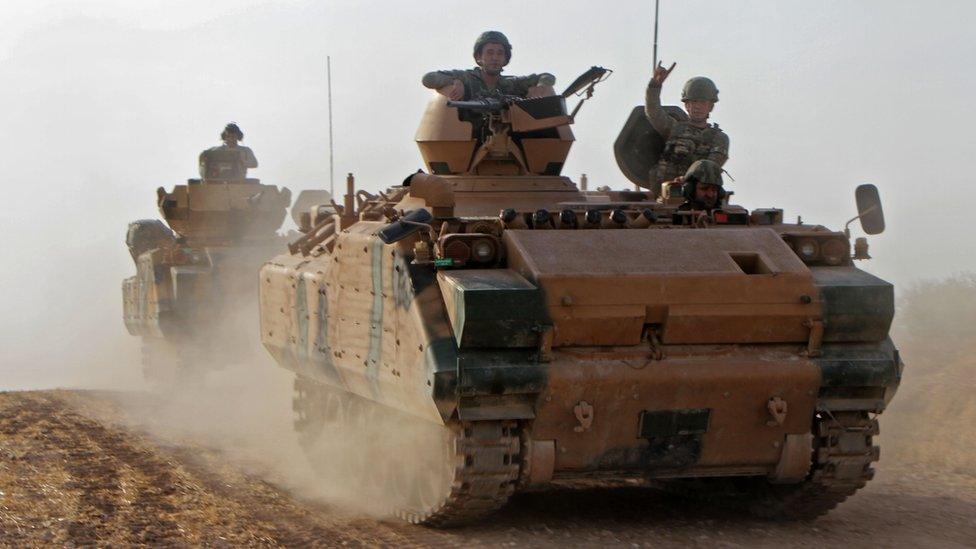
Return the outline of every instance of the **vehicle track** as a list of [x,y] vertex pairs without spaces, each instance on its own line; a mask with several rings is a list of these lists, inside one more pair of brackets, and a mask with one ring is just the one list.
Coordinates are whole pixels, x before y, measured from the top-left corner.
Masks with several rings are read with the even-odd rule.
[[562,489],[516,495],[510,504],[484,524],[463,529],[433,530],[356,514],[331,504],[299,497],[272,481],[243,468],[221,450],[199,441],[166,439],[148,435],[130,420],[112,393],[49,391],[0,394],[0,546],[65,545],[362,546],[497,546],[501,545],[620,546],[819,546],[842,543],[849,546],[976,546],[976,477],[933,475],[907,464],[880,462],[878,478],[832,513],[814,523],[776,523],[744,518],[736,512],[675,499],[665,493],[636,486]]

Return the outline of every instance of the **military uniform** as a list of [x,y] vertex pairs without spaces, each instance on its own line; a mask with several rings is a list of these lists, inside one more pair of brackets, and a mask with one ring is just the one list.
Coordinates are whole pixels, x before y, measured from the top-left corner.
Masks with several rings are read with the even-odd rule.
[[708,159],[722,166],[728,158],[729,138],[716,124],[696,123],[689,121],[679,121],[673,118],[662,108],[660,99],[661,87],[652,84],[648,86],[646,94],[645,113],[652,126],[665,140],[665,145],[657,165],[651,170],[650,179],[655,188],[660,188],[661,183],[683,175],[696,160]]
[[232,147],[224,144],[207,149],[199,155],[199,168],[200,174],[204,179],[227,180],[233,180],[244,179],[248,168],[258,168],[258,163],[254,154],[249,147],[238,145]]
[[553,75],[546,73],[535,74],[524,76],[500,76],[495,86],[491,87],[484,81],[482,71],[480,67],[468,70],[444,70],[430,72],[424,75],[422,82],[425,87],[432,89],[438,89],[452,84],[455,79],[461,81],[465,90],[463,100],[472,100],[497,95],[507,95],[525,97],[531,87],[538,85],[552,85],[556,82]]

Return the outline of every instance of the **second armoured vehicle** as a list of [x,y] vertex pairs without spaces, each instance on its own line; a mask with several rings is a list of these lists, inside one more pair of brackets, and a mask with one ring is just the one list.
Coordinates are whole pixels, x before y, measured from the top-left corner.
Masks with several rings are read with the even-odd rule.
[[[579,110],[568,111],[566,101],[574,92],[589,93],[606,72],[594,67],[561,95],[448,103],[438,96],[428,106],[416,138],[427,169],[376,196],[351,188],[335,215],[315,216],[304,236],[262,268],[260,284],[261,340],[280,365],[296,373],[296,425],[314,463],[336,467],[363,492],[385,499],[404,520],[441,527],[477,520],[501,506],[518,490],[576,479],[639,479],[666,483],[672,488],[726,496],[765,516],[808,518],[824,513],[865,484],[878,457],[876,415],[884,410],[898,386],[903,365],[888,335],[894,311],[892,286],[853,265],[849,235],[817,225],[786,222],[780,209],[749,210],[727,203],[710,212],[680,210],[670,196],[656,200],[637,192],[583,192],[561,171],[574,137],[569,127]],[[868,186],[857,191],[863,226],[872,235],[884,227],[876,190]],[[854,258],[866,257],[866,246],[857,245]]]
[[130,223],[126,241],[136,267],[136,274],[123,282],[124,321],[129,333],[143,338],[143,372],[148,380],[169,383],[182,376],[198,374],[244,357],[245,353],[254,349],[255,331],[253,310],[257,294],[255,277],[261,265],[284,245],[285,239],[277,232],[285,217],[291,196],[289,189],[259,183],[258,179],[246,178],[233,151],[210,149],[201,155],[201,177],[176,186],[169,193],[161,186],[157,191],[157,205],[166,225],[158,220],[142,220]]

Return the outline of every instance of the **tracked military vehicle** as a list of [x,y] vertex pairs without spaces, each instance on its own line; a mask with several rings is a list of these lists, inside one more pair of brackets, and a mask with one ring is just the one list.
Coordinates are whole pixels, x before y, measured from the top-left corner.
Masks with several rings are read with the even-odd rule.
[[276,254],[286,240],[276,232],[283,222],[290,200],[290,192],[245,176],[233,151],[211,149],[201,156],[201,178],[193,179],[168,191],[161,187],[157,191],[158,208],[166,224],[158,220],[139,220],[129,225],[126,241],[136,267],[136,274],[123,282],[124,321],[129,334],[142,337],[144,374],[148,380],[169,384],[180,377],[196,375],[241,358],[243,353],[254,349],[253,311],[257,294],[255,277],[263,262]]
[[[884,410],[898,386],[903,366],[888,334],[894,311],[892,286],[853,265],[868,254],[860,239],[852,255],[849,235],[817,225],[787,223],[781,209],[749,210],[726,202],[711,212],[680,210],[675,196],[633,192],[582,192],[561,170],[574,138],[570,128],[579,110],[565,106],[574,93],[590,94],[607,71],[594,67],[560,95],[453,102],[433,98],[415,137],[427,169],[375,196],[350,187],[336,215],[316,216],[303,236],[262,268],[260,287],[262,341],[280,365],[296,373],[296,426],[313,462],[326,466],[345,461],[343,473],[366,492],[392,498],[397,516],[415,523],[444,527],[483,519],[517,491],[580,479],[635,479],[727,499],[769,517],[808,518],[824,513],[865,484],[878,457],[876,415]],[[876,188],[858,189],[859,216],[868,233],[884,228]]]

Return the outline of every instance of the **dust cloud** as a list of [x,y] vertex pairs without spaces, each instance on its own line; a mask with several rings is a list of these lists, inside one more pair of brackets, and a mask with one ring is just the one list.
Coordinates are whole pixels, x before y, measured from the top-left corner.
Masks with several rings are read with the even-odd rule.
[[[328,410],[336,421],[323,425],[317,438],[301,439],[294,426],[294,374],[278,366],[260,344],[256,302],[242,296],[240,306],[223,317],[221,326],[210,327],[219,333],[247,334],[239,348],[223,356],[186,354],[180,366],[189,370],[181,375],[162,375],[159,382],[148,382],[148,390],[109,393],[109,398],[119,406],[106,410],[86,409],[104,422],[120,424],[148,436],[164,446],[208,449],[245,474],[267,481],[301,499],[333,504],[349,513],[381,517],[390,516],[394,509],[409,503],[409,482],[429,476],[415,474],[449,466],[443,428],[421,421],[405,421],[402,416],[382,415],[375,407],[351,406],[345,401],[340,410]],[[323,398],[311,404],[329,406]]]
[[976,353],[976,274],[966,273],[942,279],[916,282],[903,293],[899,301],[894,336],[906,365],[901,386],[889,410],[881,416],[882,472],[890,465],[901,467],[921,466],[927,474],[976,476]]

